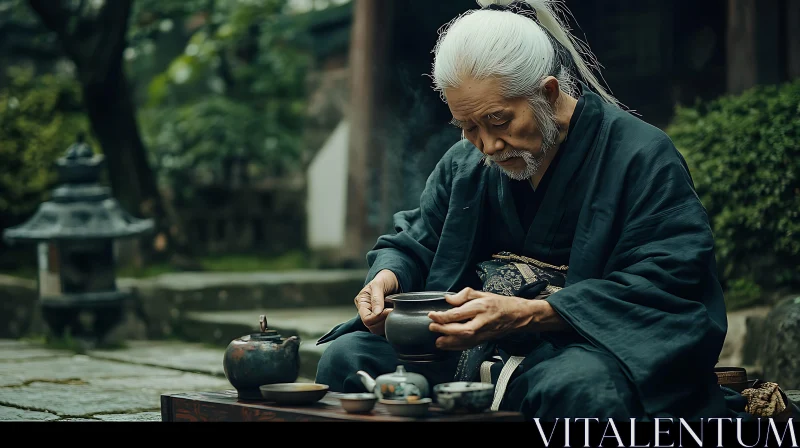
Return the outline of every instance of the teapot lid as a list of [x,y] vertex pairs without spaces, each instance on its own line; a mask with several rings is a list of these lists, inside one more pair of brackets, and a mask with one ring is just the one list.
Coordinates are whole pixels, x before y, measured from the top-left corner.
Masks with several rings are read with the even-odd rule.
[[384,381],[395,381],[404,382],[408,381],[423,384],[427,384],[428,380],[424,375],[417,373],[413,372],[409,372],[402,364],[399,364],[394,372],[384,374],[379,376],[377,380]]
[[404,378],[410,376],[409,374],[403,365],[398,365],[395,371],[393,372],[384,374],[379,377],[383,378]]
[[265,315],[262,315],[259,317],[259,321],[261,333],[257,333],[250,335],[250,340],[265,341],[271,341],[280,342],[281,337],[276,330],[267,330],[267,320]]

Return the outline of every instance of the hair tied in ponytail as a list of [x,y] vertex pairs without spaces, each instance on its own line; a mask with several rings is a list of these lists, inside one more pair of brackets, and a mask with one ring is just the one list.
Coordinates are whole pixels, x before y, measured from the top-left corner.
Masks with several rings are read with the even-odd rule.
[[483,8],[489,8],[493,6],[503,8],[519,0],[476,0],[479,5]]
[[476,0],[482,9],[489,10],[503,11],[510,12],[527,17],[538,23],[538,19],[536,11],[528,2],[520,0]]

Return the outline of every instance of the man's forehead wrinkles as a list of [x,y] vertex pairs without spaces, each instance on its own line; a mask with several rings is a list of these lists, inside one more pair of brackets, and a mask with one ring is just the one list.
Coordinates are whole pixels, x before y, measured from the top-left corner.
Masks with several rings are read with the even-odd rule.
[[480,107],[476,107],[473,115],[477,117],[484,118],[493,113],[500,113],[505,110],[507,105],[500,102],[501,101],[494,100],[493,101],[485,102]]
[[470,101],[464,100],[455,105],[453,109],[454,115],[460,116],[464,118],[469,118],[473,116],[475,112],[485,107],[484,103],[478,97]]
[[506,107],[496,104],[491,105],[482,107],[475,112],[471,112],[464,118],[459,118],[455,115],[460,115],[459,111],[454,111],[454,120],[462,123],[467,119],[482,119],[489,118],[492,116],[501,116],[505,113]]

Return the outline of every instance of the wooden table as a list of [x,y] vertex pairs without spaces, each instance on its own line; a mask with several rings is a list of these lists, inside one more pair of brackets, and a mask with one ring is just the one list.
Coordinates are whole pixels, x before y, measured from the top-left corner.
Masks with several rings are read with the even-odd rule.
[[235,391],[223,391],[219,392],[197,392],[161,395],[161,405],[162,421],[167,422],[309,422],[313,421],[390,422],[456,422],[485,421],[498,422],[523,421],[522,413],[511,412],[495,412],[487,411],[482,413],[450,415],[442,413],[435,405],[431,406],[429,416],[419,419],[392,416],[381,403],[377,403],[371,413],[365,415],[349,414],[342,409],[336,394],[330,393],[317,403],[307,406],[280,406],[269,402],[240,400]]

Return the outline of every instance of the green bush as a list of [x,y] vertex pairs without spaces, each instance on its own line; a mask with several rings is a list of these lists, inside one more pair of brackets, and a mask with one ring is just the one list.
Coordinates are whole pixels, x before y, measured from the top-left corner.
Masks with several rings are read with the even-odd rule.
[[[54,163],[75,140],[78,134],[82,133],[90,140],[88,119],[83,112],[80,87],[73,78],[50,74],[36,76],[32,69],[13,67],[8,69],[8,83],[0,92],[0,214],[15,217],[23,217],[33,212],[42,201],[46,200],[57,179]],[[99,151],[99,146],[93,144],[94,148]]]
[[[674,120],[666,130],[687,160],[699,194],[709,213],[716,240],[720,274],[730,292],[745,284],[753,285],[745,289],[757,295],[760,287],[770,290],[800,283],[800,148],[800,80],[778,86],[761,86],[737,95],[729,95],[704,104],[678,108]],[[737,301],[748,302],[753,298],[737,297]]]

